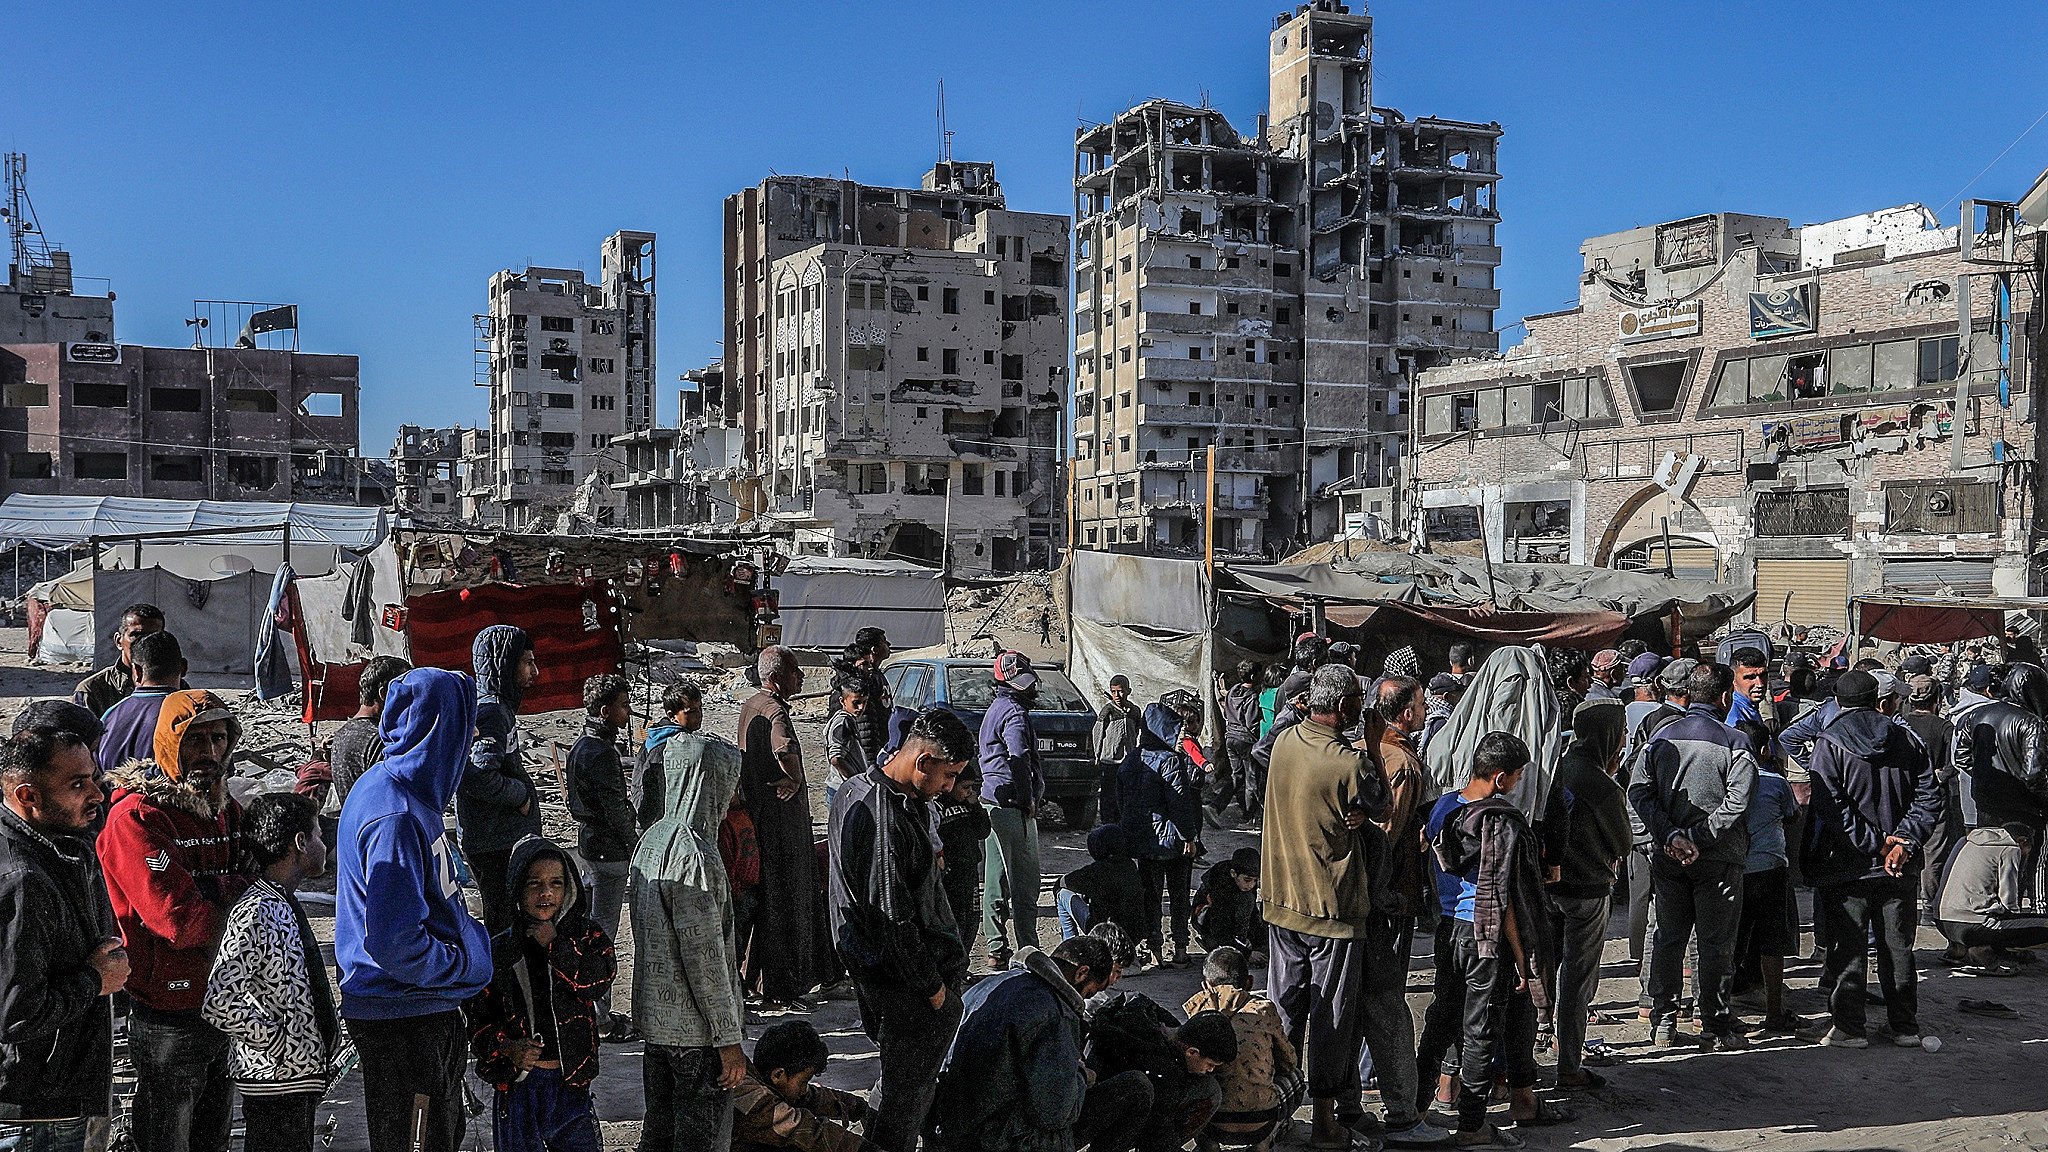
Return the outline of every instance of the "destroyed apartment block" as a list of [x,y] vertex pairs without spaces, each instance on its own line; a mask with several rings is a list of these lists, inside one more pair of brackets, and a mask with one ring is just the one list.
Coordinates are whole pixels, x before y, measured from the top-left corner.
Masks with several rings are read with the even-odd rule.
[[941,160],[915,189],[876,187],[843,180],[777,176],[726,200],[727,352],[715,410],[725,426],[738,431],[745,472],[732,484],[739,528],[787,535],[797,555],[902,559],[969,573],[1005,573],[1048,566],[1064,488],[1057,459],[1068,339],[1068,228],[1064,216],[1008,211],[992,164]]
[[621,500],[612,486],[622,467],[610,450],[613,438],[652,427],[655,421],[653,379],[656,352],[655,235],[621,230],[604,240],[599,282],[588,282],[582,270],[536,267],[498,272],[489,282],[489,312],[475,317],[476,383],[490,389],[490,426],[478,453],[467,461],[466,517],[504,528],[582,533],[619,524]]
[[1187,555],[1203,547],[1208,454],[1216,452],[1216,549],[1229,555],[1278,555],[1339,533],[1385,535],[1395,526],[1409,388],[1421,369],[1496,348],[1494,329],[1499,124],[1408,117],[1371,103],[1371,20],[1331,0],[1319,0],[1276,18],[1269,49],[1269,108],[1256,134],[1242,134],[1216,109],[1151,100],[1077,134],[1074,336],[1074,500],[1080,547]]
[[1439,367],[1423,374],[1413,415],[1416,535],[1433,551],[1661,572],[1755,588],[1754,621],[1842,630],[1852,595],[2023,596],[2040,592],[2029,565],[2041,546],[2031,503],[2040,389],[2041,232],[2017,219],[2012,205],[1964,201],[1961,225],[1944,225],[1917,203],[1799,227],[1782,218],[1728,213],[1696,216],[1587,239],[1576,305],[1525,319],[1527,338],[1498,357]]

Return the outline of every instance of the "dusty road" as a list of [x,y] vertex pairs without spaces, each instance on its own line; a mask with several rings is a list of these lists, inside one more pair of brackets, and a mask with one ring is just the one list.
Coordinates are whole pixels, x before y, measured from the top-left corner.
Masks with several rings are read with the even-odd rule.
[[[1920,935],[1922,1029],[1945,1042],[1940,1053],[1884,1048],[1846,1052],[1780,1038],[1734,1054],[1652,1049],[1634,1015],[1636,985],[1620,922],[1612,926],[1598,1007],[1618,1021],[1591,1029],[1621,1052],[1605,1089],[1565,1096],[1580,1112],[1572,1123],[1521,1130],[1531,1148],[1731,1152],[1762,1147],[1789,1152],[1926,1149],[1977,1152],[2048,1149],[2048,1081],[2040,1071],[2048,1045],[2048,964],[2034,965],[2013,979],[1973,978],[1936,963],[1941,943],[1930,930]],[[636,1146],[641,1110],[639,1045],[606,1045],[596,1093],[608,1147]],[[876,1060],[849,1000],[826,1000],[811,1017],[835,1055],[824,1082],[854,1090],[871,1086]],[[0,629],[0,723],[32,697],[65,694],[83,670],[24,667],[22,631]],[[328,1149],[350,1152],[366,1148],[359,1101],[360,1079],[353,1075],[337,1084],[320,1112]],[[1177,1009],[1199,981],[1197,968],[1127,975],[1124,986]],[[1045,837],[1044,870],[1049,879],[1084,862],[1079,833],[1061,832]],[[1812,1021],[1820,1020],[1824,1007],[1815,988],[1818,969],[1803,965],[1791,971],[1790,1009]],[[522,719],[538,742],[573,736],[577,716],[561,713]],[[2011,1022],[1960,1014],[1956,1002],[1963,997],[2001,1000],[2021,1016]],[[1410,979],[1410,1007],[1420,1018],[1429,988],[1427,941],[1421,941]],[[707,699],[707,730],[731,733],[737,703],[714,691]],[[1208,839],[1210,861],[1257,840],[1255,829],[1214,831]],[[552,833],[561,838],[567,824],[552,778],[540,772]],[[260,713],[262,732],[283,740],[293,727],[281,711]],[[490,1148],[488,1107],[470,1123],[469,1147]],[[313,898],[308,907],[324,940],[332,933],[331,907]],[[1041,936],[1058,939],[1048,899],[1041,901]],[[808,750],[822,744],[815,720],[798,726]],[[621,941],[622,982],[630,982],[631,938]],[[749,1017],[750,1037],[775,1018]]]

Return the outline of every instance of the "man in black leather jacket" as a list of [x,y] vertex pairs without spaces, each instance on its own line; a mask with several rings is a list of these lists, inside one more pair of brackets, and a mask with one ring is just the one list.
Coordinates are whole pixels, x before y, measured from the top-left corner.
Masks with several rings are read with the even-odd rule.
[[1955,765],[1964,778],[1963,801],[1965,820],[1970,828],[2022,822],[2039,832],[2048,821],[2048,718],[2048,672],[2032,664],[2014,664],[2003,667],[1993,679],[1994,700],[1955,717]]

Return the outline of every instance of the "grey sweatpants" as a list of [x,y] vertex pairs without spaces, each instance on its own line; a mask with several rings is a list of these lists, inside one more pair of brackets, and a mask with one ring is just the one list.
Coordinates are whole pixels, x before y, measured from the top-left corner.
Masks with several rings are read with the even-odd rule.
[[1269,926],[1268,994],[1277,1008],[1290,1040],[1302,1057],[1310,1098],[1332,1100],[1357,1089],[1357,1060],[1360,1046],[1359,1017],[1365,1001],[1365,941],[1326,938]]

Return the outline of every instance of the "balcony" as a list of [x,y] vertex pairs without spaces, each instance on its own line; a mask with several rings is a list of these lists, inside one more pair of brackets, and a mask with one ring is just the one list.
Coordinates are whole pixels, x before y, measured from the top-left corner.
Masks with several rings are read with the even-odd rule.
[[1207,405],[1201,406],[1173,403],[1141,403],[1138,407],[1138,420],[1143,424],[1159,426],[1218,425],[1224,421],[1224,413],[1220,407]]
[[1442,304],[1458,307],[1475,307],[1493,309],[1499,306],[1501,293],[1496,289],[1475,286],[1453,285],[1447,281],[1439,283],[1420,275],[1396,280],[1395,296],[1398,303]]
[[1400,326],[1392,342],[1396,348],[1454,351],[1489,352],[1498,350],[1498,339],[1494,333],[1462,330],[1450,327],[1438,327],[1411,322]]
[[1199,360],[1162,356],[1140,356],[1138,377],[1142,381],[1171,382],[1208,382],[1216,376],[1220,365],[1218,361],[1205,359]]

